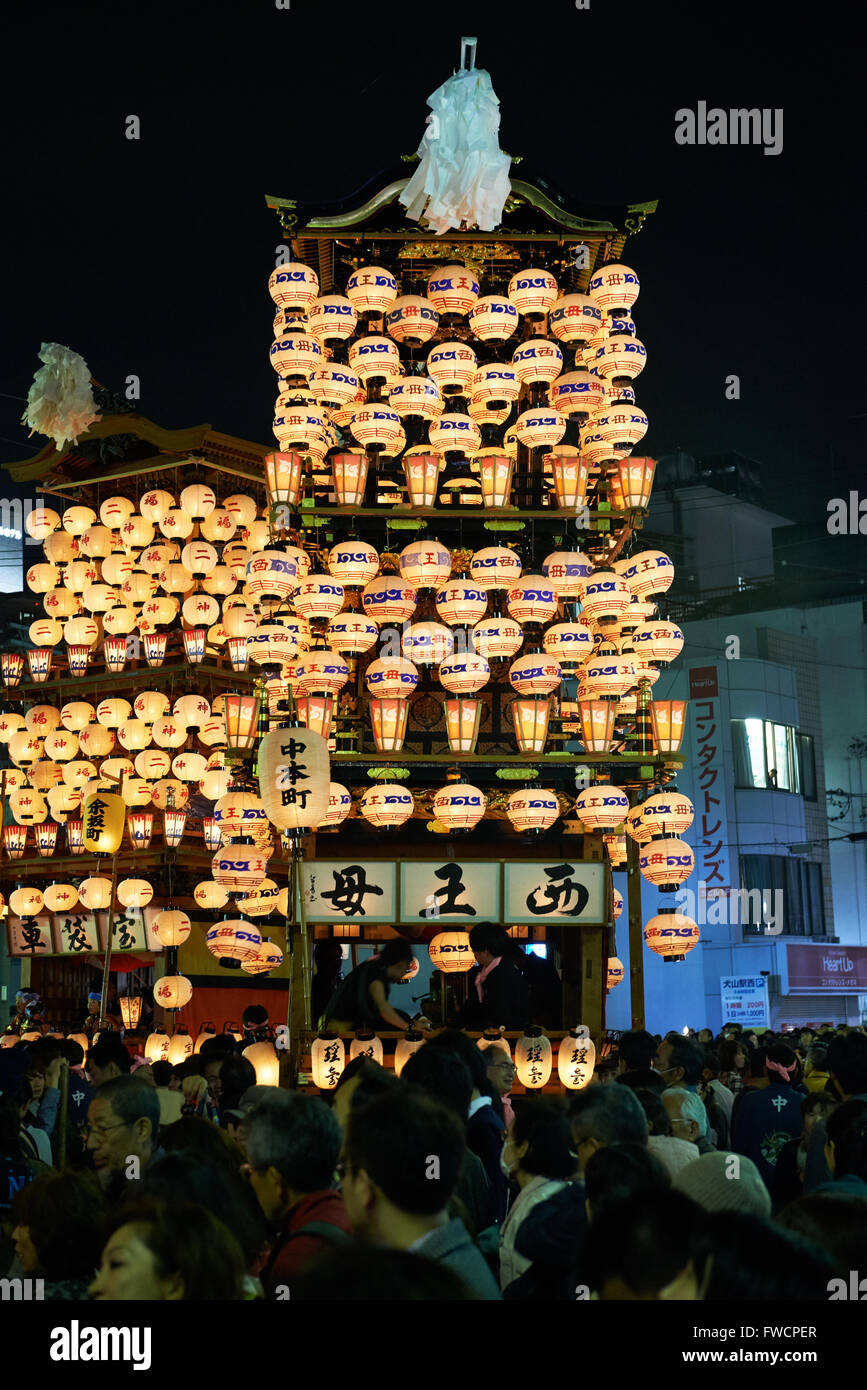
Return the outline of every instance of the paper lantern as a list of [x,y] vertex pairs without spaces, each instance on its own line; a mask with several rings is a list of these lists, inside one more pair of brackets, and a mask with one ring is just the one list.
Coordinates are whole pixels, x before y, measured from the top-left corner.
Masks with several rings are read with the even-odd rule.
[[487,800],[482,791],[476,787],[465,783],[452,783],[440,789],[433,798],[432,807],[436,820],[451,830],[472,830],[484,816],[487,806]]
[[518,382],[524,386],[551,383],[559,376],[563,365],[563,353],[557,345],[542,338],[532,338],[524,341],[513,351],[512,362]]
[[166,1058],[170,1065],[179,1066],[194,1053],[194,1043],[192,1038],[185,1029],[179,1029],[172,1036],[170,1040]]
[[554,791],[546,789],[520,789],[510,794],[506,803],[506,813],[513,827],[520,832],[548,830],[560,816],[559,801]]
[[53,510],[37,504],[25,514],[24,521],[24,529],[31,538],[42,541],[61,526],[61,519],[58,513]]
[[346,287],[346,296],[359,315],[379,315],[385,312],[393,303],[397,297],[398,287],[395,277],[385,268],[377,266],[364,266],[355,270],[349,278]]
[[311,1063],[313,1083],[321,1090],[334,1090],[345,1067],[345,1049],[343,1041],[337,1034],[323,1031],[311,1044]]
[[510,363],[495,362],[478,367],[470,387],[471,392],[469,406],[471,415],[479,422],[488,417],[492,423],[502,423],[502,419],[493,418],[503,410],[507,410],[518,397],[520,389],[514,368]]
[[307,619],[329,619],[341,611],[345,602],[345,594],[343,586],[330,577],[312,575],[303,581],[294,589],[293,600],[295,609],[298,614]]
[[15,712],[8,711],[0,715],[0,742],[7,743],[13,734],[26,729],[26,722],[23,716]]
[[526,410],[520,415],[515,423],[514,429],[518,439],[529,448],[550,447],[559,443],[566,429],[566,421],[560,414],[548,407]]
[[465,266],[455,265],[448,265],[434,271],[427,283],[427,298],[432,302],[437,313],[441,315],[466,315],[474,306],[478,298],[479,282]]
[[374,451],[382,451],[397,443],[403,433],[399,417],[395,411],[382,404],[362,405],[353,412],[349,424],[351,434],[361,445]]
[[437,934],[428,945],[428,952],[432,966],[443,973],[464,973],[470,970],[475,963],[474,953],[470,944],[469,933],[464,931],[449,931]]
[[[142,720],[132,719],[118,727],[117,736],[122,747],[128,751],[136,751],[146,748],[151,741],[152,733],[151,727]],[[80,740],[86,736],[86,741],[82,746],[85,751],[96,754],[96,750],[92,746],[91,733],[89,727],[80,734]]]
[[595,1045],[584,1029],[572,1030],[561,1040],[558,1051],[558,1071],[559,1079],[567,1090],[574,1091],[583,1090],[591,1082],[595,1067],[596,1056]]
[[262,740],[258,753],[259,790],[269,820],[279,831],[289,831],[305,828],[316,828],[329,812],[330,760],[326,741],[313,730],[300,728],[271,731]]
[[694,807],[689,798],[672,788],[652,796],[642,803],[642,826],[649,836],[674,836],[679,837],[692,825],[694,817]]
[[166,1010],[173,1011],[180,1010],[188,1004],[192,996],[193,990],[191,982],[182,975],[165,975],[154,986],[154,998],[156,1003]]
[[154,1030],[149,1034],[145,1044],[144,1053],[145,1059],[151,1063],[168,1060],[168,1056],[171,1043],[170,1037],[163,1030]]
[[550,1080],[553,1064],[552,1049],[550,1041],[537,1025],[526,1028],[524,1035],[516,1043],[514,1057],[517,1079],[528,1091],[539,1090]]
[[430,424],[428,434],[430,445],[446,454],[452,453],[466,458],[478,450],[481,442],[481,433],[478,425],[468,414],[456,413],[446,413]]
[[261,701],[258,695],[228,694],[225,699],[225,726],[227,747],[235,752],[246,753],[251,752],[255,746],[258,736],[258,724]]
[[444,700],[444,712],[449,746],[451,751],[472,754],[475,750],[480,730],[482,710],[482,701],[459,697]]
[[257,596],[284,601],[290,598],[294,592],[298,581],[298,568],[296,560],[284,551],[278,550],[264,550],[253,553],[246,565],[247,592],[253,599]]
[[84,506],[74,506],[66,509],[62,518],[62,527],[68,534],[76,537],[84,533],[92,523],[96,521],[96,514],[91,508]]
[[575,813],[584,824],[591,829],[611,828],[622,823],[629,811],[629,799],[627,794],[614,786],[604,783],[596,783],[585,789],[579,795],[575,804]]
[[560,623],[547,628],[543,636],[543,644],[545,652],[564,666],[574,667],[584,661],[594,645],[592,629],[585,623],[578,619],[570,622]]
[[470,561],[470,571],[472,580],[486,590],[506,590],[512,587],[521,576],[522,563],[516,552],[506,547],[487,547],[474,553]]
[[509,680],[512,688],[522,695],[546,695],[559,687],[562,679],[562,674],[559,664],[556,660],[544,653],[532,653],[519,658],[512,663],[509,669]]
[[132,716],[132,706],[127,700],[118,698],[110,698],[101,701],[96,709],[96,719],[99,724],[110,729],[115,729]]
[[544,576],[529,574],[519,579],[507,593],[507,605],[510,615],[519,622],[529,622],[539,624],[548,622],[556,613],[559,601],[556,589],[552,581]]
[[243,1049],[242,1056],[254,1066],[256,1077],[256,1086],[279,1086],[279,1057],[273,1044],[269,1042],[258,1042],[250,1045]]
[[280,309],[305,314],[314,302],[319,291],[319,280],[316,271],[300,262],[287,262],[272,271],[268,281],[269,293],[276,306]]
[[284,956],[282,951],[268,939],[263,939],[260,949],[253,958],[246,961],[241,962],[241,970],[248,974],[255,975],[269,973],[283,963]]
[[586,616],[596,624],[610,622],[619,618],[628,610],[631,600],[631,590],[626,580],[612,570],[599,570],[585,580],[582,589],[582,608]]
[[544,316],[555,302],[558,294],[557,281],[550,272],[534,268],[529,268],[516,272],[510,279],[508,289],[508,298],[520,314],[533,318]]
[[234,671],[240,673],[246,672],[249,663],[248,640],[245,636],[229,638],[228,645],[231,665]]
[[349,667],[340,655],[329,648],[316,647],[299,656],[295,664],[295,686],[296,694],[335,694],[340,691],[349,679]]
[[43,910],[44,900],[42,892],[34,887],[23,887],[12,891],[9,898],[9,906],[12,912],[21,917],[34,917]]
[[377,641],[379,630],[373,620],[352,612],[344,612],[329,621],[326,631],[326,639],[330,647],[336,651],[350,655],[357,655],[368,651]]
[[54,822],[43,822],[35,827],[35,837],[37,850],[39,855],[45,857],[53,854],[55,848],[59,826]]
[[679,751],[682,743],[685,727],[686,701],[655,701],[651,701],[651,718],[655,750],[659,753],[675,753]]
[[424,1045],[425,1039],[424,1035],[419,1031],[409,1028],[401,1039],[397,1043],[394,1056],[394,1074],[399,1078],[403,1069],[410,1057]]
[[260,847],[234,842],[224,849],[218,850],[212,860],[212,875],[216,884],[225,889],[231,894],[240,895],[257,886],[265,876],[269,859],[272,852],[271,846]]
[[479,476],[484,504],[488,508],[499,508],[507,506],[509,502],[514,466],[514,460],[506,454],[494,449],[485,449],[477,452],[475,459],[479,467]]
[[44,905],[51,912],[65,913],[75,907],[79,900],[78,890],[74,885],[66,883],[48,885],[44,891]]
[[474,350],[465,343],[448,341],[436,345],[428,355],[426,365],[428,373],[444,396],[452,394],[465,395],[477,369],[477,358]]
[[22,768],[31,766],[42,757],[44,750],[44,741],[26,729],[12,734],[8,740],[9,755],[16,766]]
[[599,377],[605,380],[620,381],[624,379],[633,379],[639,375],[646,363],[646,350],[643,343],[633,334],[612,334],[599,345],[595,351],[586,355],[585,360],[592,365]]
[[44,682],[48,679],[51,663],[52,653],[50,648],[30,648],[27,653],[28,665],[31,679],[35,682]]
[[[71,854],[78,854],[82,853],[84,849],[83,834],[83,822],[80,820],[70,820],[66,820],[65,827],[68,848]],[[80,896],[80,886],[79,888],[79,898]]]
[[583,582],[593,574],[593,563],[578,550],[553,552],[546,557],[542,565],[542,574],[553,585],[555,592],[561,598],[576,600],[581,594]]
[[385,623],[402,623],[413,615],[417,602],[417,593],[415,588],[397,576],[385,576],[372,580],[364,587],[361,597],[361,603],[365,614],[375,622],[381,625]]
[[345,820],[352,808],[352,800],[351,795],[345,786],[336,782],[331,782],[329,788],[329,801],[328,810],[323,820],[319,824],[318,829],[322,830],[336,827]]
[[517,331],[519,320],[518,308],[506,297],[495,295],[488,295],[479,298],[469,311],[468,317],[473,334],[482,341],[505,341]]
[[112,893],[111,879],[100,876],[93,876],[85,879],[79,884],[78,889],[79,898],[83,906],[89,910],[104,910],[110,906]]
[[385,752],[396,752],[402,748],[405,738],[410,703],[408,699],[398,697],[372,698],[369,703],[369,715],[375,744],[378,751]]
[[615,263],[603,266],[592,275],[588,285],[588,295],[601,311],[612,314],[620,310],[629,310],[637,299],[640,289],[639,277],[634,270],[622,264]]
[[450,655],[441,662],[438,671],[438,679],[445,689],[456,694],[474,694],[486,684],[490,677],[490,667],[485,657],[471,652]]
[[366,542],[353,537],[337,543],[328,553],[327,564],[330,573],[344,586],[355,587],[362,587],[377,575],[380,562],[378,553],[373,546]]
[[26,846],[27,826],[19,824],[5,826],[3,830],[3,847],[10,859],[17,859],[22,857]]
[[690,876],[694,867],[694,855],[688,844],[679,838],[668,838],[659,840],[652,840],[641,848],[639,856],[639,867],[642,874],[651,884],[664,890],[672,891]]
[[219,909],[227,905],[229,896],[226,890],[211,880],[205,880],[197,885],[193,894],[196,904],[203,909],[212,910]]
[[[388,387],[388,403],[402,421],[416,419],[432,421],[442,412],[444,403],[436,383],[429,378],[417,377],[407,377]],[[430,455],[430,449],[425,446],[416,446],[415,450],[408,451],[409,454]],[[429,503],[415,502],[414,505],[432,505]],[[401,462],[406,462],[406,454]]]
[[278,905],[281,891],[274,880],[266,877],[250,894],[237,900],[237,908],[245,917],[265,917],[278,910]]
[[388,333],[398,342],[414,345],[420,345],[430,340],[436,332],[439,324],[439,316],[435,307],[431,301],[421,296],[413,295],[405,295],[394,300],[385,315],[385,326]]
[[142,879],[125,879],[117,884],[117,898],[122,905],[129,908],[144,907],[150,902],[153,896],[153,888],[149,881]]
[[22,654],[13,652],[5,652],[0,655],[0,671],[4,685],[8,687],[13,687],[19,684],[23,672],[24,658]]
[[524,699],[519,698],[513,701],[510,708],[514,730],[519,752],[536,754],[544,751],[548,730],[550,715],[550,703],[547,698],[532,697]]
[[57,585],[60,578],[60,570],[54,564],[35,564],[26,571],[26,583],[31,592],[38,593],[50,593]]
[[214,809],[214,819],[219,827],[223,844],[233,838],[249,836],[257,837],[262,831],[267,831],[269,822],[265,806],[261,798],[253,793],[240,790],[228,791],[217,800]]
[[[350,1045],[349,1060],[353,1060],[359,1056],[365,1057],[381,1066],[383,1065],[383,1049],[382,1042],[373,1032],[359,1031]],[[402,977],[401,983],[405,982]]]
[[624,695],[634,685],[636,677],[636,668],[634,658],[601,655],[587,659],[578,672],[587,693],[597,697],[605,696],[612,698]]
[[362,796],[359,806],[360,811],[365,820],[377,828],[387,829],[396,828],[404,823],[413,813],[415,806],[412,794],[401,785],[385,783],[369,788]]
[[68,645],[67,650],[67,662],[70,675],[80,678],[86,675],[89,656],[89,647],[85,645]]
[[489,660],[507,659],[515,654],[523,644],[523,629],[513,618],[484,618],[472,628],[472,645],[477,654]]
[[119,796],[104,792],[98,792],[87,797],[83,807],[84,843],[86,851],[93,854],[114,854],[120,846],[125,826],[126,808],[123,799]]
[[620,576],[627,584],[631,592],[640,600],[644,600],[667,591],[673,581],[674,575],[674,567],[669,557],[660,551],[651,550],[636,553],[627,560],[617,562],[616,568]]
[[644,931],[644,940],[647,946],[667,962],[678,962],[684,959],[686,954],[695,947],[700,939],[700,932],[696,923],[692,918],[671,909],[663,909],[646,923]]
[[322,363],[322,347],[315,337],[306,335],[300,330],[282,332],[272,344],[269,350],[269,359],[272,366],[279,375],[291,381],[302,380],[306,382],[310,375]]
[[134,849],[147,849],[151,843],[153,824],[153,814],[148,812],[133,812],[127,815],[127,826],[129,837]]
[[186,825],[188,813],[185,809],[167,807],[164,813],[163,824],[163,831],[164,841],[167,847],[172,848],[178,847],[181,843]]
[[342,341],[352,336],[358,323],[358,313],[350,299],[339,295],[329,295],[316,298],[309,304],[307,322],[308,331],[312,333],[322,342]]
[[670,662],[678,656],[684,645],[684,636],[680,628],[673,623],[656,620],[641,625],[634,630],[630,639],[631,645],[636,653],[646,662]]
[[625,970],[622,962],[617,956],[609,957],[607,965],[606,988],[609,992],[624,980]]
[[213,924],[206,933],[206,944],[211,953],[219,959],[237,960],[241,962],[255,958],[261,945],[261,934],[255,924],[245,919],[224,919]]
[[349,349],[349,361],[350,367],[366,385],[374,382],[385,383],[397,382],[400,378],[401,370],[400,353],[395,343],[388,337],[372,335],[355,339]]
[[402,641],[402,649],[404,657],[420,665],[431,664],[438,664],[452,654],[454,646],[454,635],[450,629],[441,624],[433,622],[422,622],[405,625]]
[[580,721],[580,738],[586,753],[605,753],[609,751],[614,731],[616,709],[612,700],[596,699],[585,699],[577,701]]

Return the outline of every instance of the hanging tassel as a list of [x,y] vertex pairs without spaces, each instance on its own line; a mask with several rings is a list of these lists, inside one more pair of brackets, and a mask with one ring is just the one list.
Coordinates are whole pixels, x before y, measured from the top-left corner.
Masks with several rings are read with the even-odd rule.
[[74,444],[100,415],[95,408],[88,365],[80,355],[57,343],[43,343],[38,355],[44,366],[37,371],[29,391],[27,408],[21,421],[29,426],[31,435],[35,432],[53,439],[59,452],[67,442]]
[[[498,134],[500,121],[499,106],[488,72],[472,67],[459,70],[427,99],[431,112],[419,150],[420,164],[399,198],[407,209],[407,218],[427,225],[437,234],[462,227],[491,231],[499,225],[511,185],[508,176],[510,158],[499,149]],[[472,46],[474,60],[475,40],[464,40],[462,44]]]

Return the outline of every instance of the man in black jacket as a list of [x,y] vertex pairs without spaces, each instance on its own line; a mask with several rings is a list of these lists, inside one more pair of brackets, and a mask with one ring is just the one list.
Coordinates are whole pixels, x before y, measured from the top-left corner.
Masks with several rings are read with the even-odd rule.
[[470,943],[476,962],[468,977],[468,997],[459,1018],[459,1026],[473,1030],[503,1026],[508,1030],[522,1028],[529,1018],[529,994],[522,969],[520,948],[499,924],[485,922],[476,924],[470,931]]

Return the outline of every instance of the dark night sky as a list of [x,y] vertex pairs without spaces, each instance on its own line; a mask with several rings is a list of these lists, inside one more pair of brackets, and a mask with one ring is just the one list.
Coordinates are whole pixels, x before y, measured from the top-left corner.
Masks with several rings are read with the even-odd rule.
[[[27,442],[17,417],[36,368],[40,341],[59,341],[82,353],[96,379],[117,390],[131,372],[142,378],[141,411],[169,429],[206,421],[223,431],[268,442],[275,390],[268,356],[272,310],[265,285],[281,234],[264,194],[311,199],[341,197],[418,147],[427,113],[426,98],[453,70],[465,32],[479,37],[478,65],[490,71],[502,111],[501,146],[560,186],[578,205],[659,199],[659,208],[626,252],[644,282],[634,316],[649,359],[636,393],[651,422],[645,451],[657,455],[678,446],[696,454],[737,450],[764,463],[767,505],[800,521],[824,519],[826,499],[863,482],[864,398],[862,350],[864,315],[864,51],[852,39],[854,10],[835,1],[799,12],[780,4],[727,3],[697,17],[689,4],[594,1],[578,12],[572,0],[542,0],[517,10],[497,4],[347,4],[292,0],[289,12],[266,3],[43,5],[37,1],[7,26],[1,120],[5,132],[0,436]],[[752,147],[683,148],[674,142],[675,110],[705,100],[709,106],[784,108],[784,149],[776,158]],[[41,441],[0,444],[0,458],[26,457]],[[741,379],[741,401],[725,401],[724,378],[735,372]],[[141,142],[124,139],[126,115],[141,117]]]

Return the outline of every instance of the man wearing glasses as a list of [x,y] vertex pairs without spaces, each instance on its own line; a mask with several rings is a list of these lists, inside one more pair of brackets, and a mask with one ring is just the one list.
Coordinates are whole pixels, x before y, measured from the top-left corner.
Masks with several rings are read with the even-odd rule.
[[120,1076],[102,1083],[90,1104],[86,1134],[86,1147],[92,1158],[95,1171],[102,1189],[112,1197],[120,1194],[126,1181],[139,1178],[147,1165],[164,1153],[157,1147],[160,1118],[159,1099],[155,1089],[129,1076]]

